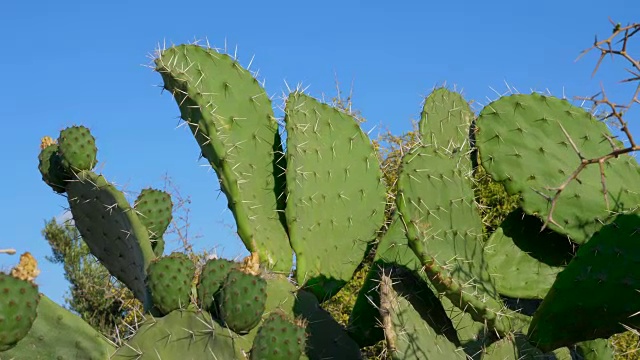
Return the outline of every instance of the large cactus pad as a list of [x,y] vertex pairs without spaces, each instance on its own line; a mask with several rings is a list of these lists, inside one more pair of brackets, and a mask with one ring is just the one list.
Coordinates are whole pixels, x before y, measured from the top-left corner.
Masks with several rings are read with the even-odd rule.
[[249,251],[259,253],[260,261],[277,271],[289,273],[292,266],[292,251],[289,245],[283,215],[285,196],[284,156],[280,137],[269,98],[256,79],[234,59],[227,55],[195,45],[180,45],[163,51],[156,60],[156,69],[162,76],[165,88],[171,91],[180,108],[182,118],[189,126],[204,156],[215,170],[220,180],[221,189],[227,196],[229,209],[233,212],[237,224],[238,234]]
[[146,269],[150,261],[155,258],[148,235],[148,231],[141,222],[121,191],[119,191],[102,176],[89,171],[83,171],[78,174],[76,179],[68,183],[67,188],[68,200],[75,224],[90,250],[111,273],[131,289],[136,297],[144,303],[150,304],[145,284]]
[[550,350],[585,340],[608,337],[616,333],[625,331],[625,326],[640,330],[640,318],[637,314],[640,310],[640,266],[640,231],[640,214],[620,215],[610,224],[604,227],[592,237],[588,243],[580,247],[575,257],[563,271],[559,273],[555,282],[535,314],[531,323],[529,336],[532,342],[542,349]]
[[334,294],[349,280],[364,257],[367,247],[376,237],[376,233],[384,223],[385,189],[379,164],[371,142],[353,117],[301,93],[291,93],[287,102],[285,119],[287,132],[287,177],[288,199],[286,213],[290,234],[290,240],[297,257],[297,281],[305,284],[321,301]]
[[[613,145],[618,146],[604,123],[597,120],[584,110],[563,100],[534,93],[529,95],[511,95],[492,102],[483,109],[477,120],[477,144],[482,165],[495,180],[503,182],[509,194],[522,194],[522,208],[529,214],[538,215],[545,221],[552,209],[552,199],[556,193],[556,189],[568,180],[581,163],[580,155],[585,159],[592,159],[611,153]],[[607,195],[605,199],[600,168],[597,163],[586,167],[575,180],[571,181],[562,192],[553,211],[553,222],[548,223],[552,229],[567,235],[576,243],[583,243],[616,213],[637,208],[640,203],[640,168],[635,160],[626,154],[604,162],[603,169],[606,180]]]

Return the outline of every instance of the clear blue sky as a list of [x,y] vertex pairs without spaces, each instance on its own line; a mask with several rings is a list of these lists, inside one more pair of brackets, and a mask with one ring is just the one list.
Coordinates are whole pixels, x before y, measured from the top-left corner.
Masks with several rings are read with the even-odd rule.
[[[198,147],[185,128],[175,129],[179,109],[169,94],[159,94],[160,75],[142,66],[159,42],[180,43],[207,37],[212,45],[238,47],[239,60],[246,65],[255,54],[252,69],[259,68],[269,94],[279,94],[286,89],[284,82],[308,84],[311,95],[334,94],[334,72],[347,88],[354,81],[355,105],[368,120],[364,129],[385,126],[397,135],[410,129],[410,120],[419,117],[421,98],[435,85],[445,81],[463,88],[466,98],[486,103],[486,97],[495,98],[494,90],[505,91],[505,81],[522,91],[549,89],[554,94],[571,96],[595,94],[602,80],[613,97],[625,95],[614,82],[624,76],[622,61],[607,62],[604,71],[593,80],[590,76],[597,54],[575,63],[578,53],[592,43],[595,34],[610,34],[609,16],[623,24],[640,20],[640,2],[636,0],[600,1],[404,1],[204,1],[104,1],[4,1],[0,11],[2,85],[0,89],[0,115],[3,137],[0,147],[5,162],[0,179],[2,195],[0,245],[34,253],[43,272],[38,279],[42,291],[59,303],[67,289],[61,268],[44,260],[51,251],[40,233],[44,220],[62,214],[66,201],[52,192],[41,180],[37,167],[40,138],[46,134],[56,138],[61,128],[80,123],[90,127],[97,140],[101,168],[107,177],[135,193],[145,186],[163,186],[162,176],[168,172],[184,195],[191,197],[192,231],[203,236],[195,245],[206,248],[221,246],[223,255],[230,257],[244,253],[240,241],[234,238],[234,223],[223,196],[219,196],[215,175],[198,161]],[[0,254],[0,268],[8,268],[19,259]],[[639,119],[633,119],[633,133],[640,137]]]

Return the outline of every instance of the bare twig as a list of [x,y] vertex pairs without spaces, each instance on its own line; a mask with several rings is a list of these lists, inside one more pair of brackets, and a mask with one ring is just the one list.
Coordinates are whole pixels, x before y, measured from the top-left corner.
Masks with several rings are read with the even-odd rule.
[[608,98],[603,86],[600,93],[588,98],[580,97],[576,99],[593,103],[594,109],[602,106],[607,110],[598,117],[604,121],[613,120],[627,138],[629,145],[623,148],[619,148],[612,139],[608,139],[612,147],[612,151],[599,157],[593,158],[584,158],[565,130],[564,132],[580,159],[580,164],[568,178],[559,186],[553,189],[556,193],[550,198],[551,206],[549,213],[541,230],[545,229],[549,223],[558,224],[553,220],[553,215],[558,199],[567,186],[573,181],[577,179],[579,174],[588,166],[592,164],[598,164],[600,169],[602,188],[607,208],[609,208],[609,196],[605,180],[604,163],[613,158],[640,150],[640,146],[636,142],[629,129],[625,115],[634,104],[640,104],[640,58],[628,52],[628,44],[632,37],[640,32],[640,23],[634,23],[624,27],[610,20],[611,24],[614,26],[612,34],[604,40],[595,39],[593,46],[583,51],[577,60],[590,52],[597,50],[601,53],[591,76],[595,76],[605,58],[609,55],[613,58],[617,56],[622,58],[632,67],[625,70],[632,76],[619,81],[622,83],[639,82],[629,100],[624,104],[617,104]]

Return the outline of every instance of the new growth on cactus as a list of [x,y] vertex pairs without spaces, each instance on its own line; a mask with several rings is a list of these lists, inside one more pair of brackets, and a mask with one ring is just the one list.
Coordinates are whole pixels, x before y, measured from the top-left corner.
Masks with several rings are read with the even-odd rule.
[[[443,87],[435,89],[423,102],[419,143],[403,155],[392,222],[385,224],[387,186],[372,142],[354,117],[297,90],[286,97],[282,129],[274,116],[271,101],[257,79],[233,57],[194,43],[159,50],[154,65],[192,132],[200,151],[215,171],[237,224],[238,234],[251,255],[239,262],[216,258],[199,265],[179,251],[165,256],[164,235],[172,219],[173,203],[168,192],[146,187],[131,204],[120,190],[95,171],[98,150],[95,139],[88,128],[76,125],[62,130],[57,141],[43,137],[37,164],[44,182],[55,192],[65,196],[75,224],[92,254],[145,305],[140,323],[114,345],[76,316],[39,293],[33,281],[37,271],[33,258],[26,253],[11,274],[0,273],[0,359],[90,358],[95,359],[229,359],[248,360],[339,359],[362,359],[361,347],[383,340],[392,359],[505,359],[570,358],[572,350],[594,359],[612,359],[606,338],[629,328],[640,329],[637,313],[640,309],[640,234],[640,165],[627,153],[602,164],[602,172],[587,170],[554,202],[554,190],[580,160],[569,161],[576,152],[594,158],[618,146],[607,127],[584,110],[564,100],[536,93],[507,95],[485,106],[477,117],[461,94]],[[483,236],[483,220],[474,196],[473,174],[481,168],[519,199],[519,206],[489,237]],[[350,280],[373,246],[377,252],[352,312],[348,328],[343,327],[320,306]],[[542,303],[530,312],[511,306],[531,299]],[[553,210],[555,222],[547,230],[537,231]],[[603,197],[602,176],[607,176],[607,197]],[[281,141],[286,130],[286,147]]]

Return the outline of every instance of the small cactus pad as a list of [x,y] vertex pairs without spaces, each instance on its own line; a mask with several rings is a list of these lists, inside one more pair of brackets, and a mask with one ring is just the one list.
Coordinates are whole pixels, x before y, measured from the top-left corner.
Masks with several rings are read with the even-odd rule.
[[162,237],[169,226],[173,218],[172,213],[173,205],[170,194],[163,191],[150,188],[142,190],[134,203],[134,207],[142,224],[146,227],[149,232],[149,238],[152,244],[152,247],[156,256],[161,256],[163,252],[159,250],[164,247],[164,240]]
[[640,214],[618,215],[613,222],[605,226],[586,243],[579,248],[574,258],[563,271],[559,273],[552,287],[532,319],[529,336],[533,344],[544,350],[551,350],[578,342],[599,338],[607,338],[616,333],[625,331],[625,326],[640,330],[640,316],[636,316],[640,310],[640,252]]
[[41,360],[64,359],[109,359],[115,351],[114,345],[77,315],[57,304],[42,294],[37,309],[37,316],[28,334],[13,348],[5,352],[0,352],[0,359],[5,360],[16,359]]
[[469,128],[474,115],[467,101],[459,93],[451,91],[445,88],[440,88],[433,91],[425,100],[419,124],[419,129],[422,140],[424,144],[430,144],[442,148],[447,148],[452,151],[463,146],[469,146]]
[[[522,333],[516,333],[494,342],[484,349],[481,354],[481,360],[504,360],[508,359],[527,360],[539,360],[552,359],[557,360],[558,358],[552,354],[548,354],[551,356],[545,356],[541,351],[530,344]],[[570,355],[567,360],[571,359]]]
[[197,287],[197,291],[200,304],[199,304],[202,309],[210,312],[213,314],[217,314],[217,310],[214,303],[216,295],[224,282],[227,276],[233,267],[238,266],[235,262],[225,259],[209,259],[202,269]]
[[329,298],[348,282],[363,259],[368,245],[375,240],[377,233],[384,223],[384,212],[386,200],[386,191],[376,153],[370,140],[353,117],[299,92],[289,94],[285,110],[285,120],[287,132],[287,180],[288,198],[286,212],[291,245],[296,253],[297,281],[323,301]]
[[170,255],[152,261],[149,265],[147,271],[147,281],[155,307],[164,314],[167,314],[174,310],[186,308],[190,301],[191,284],[194,277],[196,268],[194,263],[183,253],[174,252]]
[[[520,94],[502,97],[483,108],[477,120],[476,142],[481,163],[494,180],[502,182],[509,194],[521,194],[521,205],[526,213],[539,216],[545,221],[551,210],[551,200],[556,194],[556,189],[566,182],[581,164],[581,158],[592,159],[609,154],[618,143],[612,140],[612,136],[605,123],[597,120],[582,108],[571,105],[568,101],[549,96],[534,93],[527,95]],[[590,165],[583,169],[576,180],[571,181],[562,192],[553,211],[553,222],[548,223],[550,228],[568,236],[576,243],[582,244],[605,223],[611,220],[611,215],[636,208],[640,201],[640,167],[630,155],[621,155],[605,162],[603,166],[608,202],[603,191],[602,176],[598,164]]]
[[58,140],[58,151],[61,157],[61,161],[64,168],[70,172],[78,172],[84,170],[92,170],[95,166],[97,162],[97,148],[95,143],[95,139],[87,128],[83,126],[72,126],[61,131]]
[[489,272],[496,275],[492,277],[499,293],[504,296],[522,299],[543,299],[555,280],[557,274],[564,269],[573,256],[576,246],[564,236],[553,231],[546,229],[542,232],[539,231],[542,226],[542,221],[534,216],[525,214],[519,209],[508,215],[497,230],[493,233],[484,246],[484,257],[488,265]]
[[296,322],[292,321],[283,313],[279,311],[275,311],[266,318],[260,328],[254,340],[250,356],[250,360],[299,360],[304,352],[306,340],[305,329],[306,326],[303,321]]
[[110,273],[124,283],[145,306],[149,304],[145,284],[146,268],[150,261],[155,258],[148,236],[148,232],[125,198],[123,193],[119,191],[103,177],[89,171],[84,171],[77,174],[77,178],[67,184],[68,200],[75,224],[92,254],[97,257]]
[[219,325],[207,312],[197,312],[192,309],[177,310],[161,318],[148,318],[137,331],[135,335],[124,344],[109,360],[154,359],[215,360],[245,360],[246,358],[237,344],[237,340],[242,338]]
[[393,360],[454,359],[465,359],[466,355],[464,351],[459,350],[457,346],[439,330],[434,329],[423,315],[428,314],[431,309],[421,302],[420,298],[411,298],[411,291],[393,288],[398,287],[399,283],[393,284],[392,278],[382,275],[380,286],[380,311],[382,318],[382,324],[385,334],[387,348]]
[[19,279],[4,273],[0,273],[0,351],[4,351],[12,348],[15,344],[26,336],[37,316],[37,308],[39,301],[38,287],[27,280]]
[[613,349],[608,339],[595,339],[593,340],[580,342],[576,344],[576,350],[577,354],[581,356],[583,360],[612,360],[615,358]]
[[49,137],[42,138],[41,151],[38,157],[39,161],[38,168],[42,176],[42,180],[53,189],[56,193],[64,193],[67,181],[71,178],[62,165],[62,160],[58,152],[58,145]]
[[220,306],[221,316],[226,326],[236,333],[246,333],[258,325],[265,310],[267,298],[266,288],[267,286],[266,281],[259,276],[248,274],[238,269],[232,269],[228,275],[221,290],[221,299]]
[[172,93],[180,108],[182,119],[188,124],[200,147],[202,154],[209,162],[219,177],[221,189],[227,197],[229,207],[235,218],[239,235],[249,252],[258,252],[261,260],[270,269],[288,274],[292,268],[293,253],[288,241],[283,212],[286,200],[284,171],[286,167],[281,140],[269,97],[256,79],[233,58],[209,48],[205,48],[195,45],[180,45],[162,51],[156,61],[156,71],[160,73],[164,81],[164,87]]

